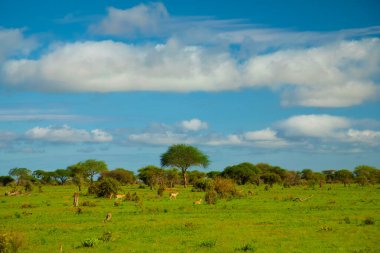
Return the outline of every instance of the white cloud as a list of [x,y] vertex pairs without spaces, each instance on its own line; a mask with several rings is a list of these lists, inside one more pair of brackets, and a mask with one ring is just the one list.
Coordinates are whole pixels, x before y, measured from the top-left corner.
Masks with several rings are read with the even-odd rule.
[[337,135],[340,130],[348,128],[351,124],[349,119],[342,117],[327,115],[301,115],[297,116],[293,116],[277,124],[278,128],[282,130],[285,136],[292,137],[305,137],[326,138],[333,137]]
[[28,55],[31,51],[37,47],[37,43],[35,39],[29,38],[24,37],[22,29],[8,29],[0,27],[0,62],[4,58],[8,56],[19,55]]
[[244,136],[246,140],[255,141],[268,141],[277,140],[277,132],[269,128],[263,129],[265,130],[252,131],[244,133]]
[[90,91],[103,92],[126,91],[175,91],[179,92],[196,91],[216,91],[234,88],[238,73],[234,61],[225,53],[214,53],[206,52],[203,48],[179,45],[176,41],[169,41],[166,45],[152,46],[136,46],[110,41],[88,42],[69,44],[57,48],[37,60],[15,60],[7,62],[2,70],[8,85],[19,86],[31,89],[50,91]]
[[207,122],[204,122],[196,118],[193,119],[189,120],[185,120],[181,122],[181,127],[186,131],[197,131],[209,128]]
[[107,16],[98,24],[90,27],[90,31],[97,33],[109,35],[116,35],[129,37],[142,36],[146,35],[149,36],[159,35],[159,33],[163,31],[161,27],[165,25],[165,21],[168,20],[169,16],[165,6],[161,3],[152,3],[148,4],[140,4],[129,9],[122,10],[112,7],[108,8]]
[[349,129],[347,132],[347,140],[353,142],[360,143],[364,143],[368,144],[372,146],[380,146],[380,131],[366,130],[361,130]]
[[69,143],[76,142],[109,142],[113,140],[112,135],[102,130],[96,129],[89,131],[82,129],[75,129],[65,125],[61,127],[55,127],[51,126],[47,127],[35,127],[27,131],[25,135],[28,139],[44,141],[53,142],[65,142]]
[[282,48],[291,46],[308,45],[316,45],[323,43],[362,36],[366,36],[380,33],[380,26],[344,30],[329,32],[308,32],[285,29],[269,28],[253,24],[243,19],[218,19],[206,16],[171,16],[163,3],[150,3],[148,4],[140,4],[127,9],[118,9],[114,7],[108,8],[106,16],[96,24],[91,25],[89,29],[91,33],[131,38],[161,38],[166,39],[172,37],[178,38],[187,43],[204,44],[216,44],[220,45],[231,44],[239,44],[243,46],[245,50],[250,50],[253,46],[255,51],[264,51],[269,48]]
[[380,72],[379,66],[380,60],[380,39],[366,39],[358,41],[344,41],[316,48],[280,51],[270,54],[253,57],[246,63],[246,82],[251,85],[268,86],[275,88],[285,89],[283,103],[293,105],[328,107],[339,107],[356,105],[379,96],[379,87],[374,83],[375,78]]
[[252,56],[248,62],[238,63],[228,52],[208,49],[198,46],[185,46],[174,40],[154,46],[148,45],[131,45],[119,42],[107,41],[92,41],[75,43],[58,46],[37,60],[10,60],[5,63],[2,70],[6,85],[24,89],[50,91],[93,92],[138,91],[171,91],[178,92],[235,90],[243,88],[270,87],[283,93],[283,104],[326,107],[340,107],[356,105],[379,97],[379,87],[374,81],[379,74],[380,52],[380,39],[365,39],[359,41],[343,42],[316,48],[279,51],[258,56]]

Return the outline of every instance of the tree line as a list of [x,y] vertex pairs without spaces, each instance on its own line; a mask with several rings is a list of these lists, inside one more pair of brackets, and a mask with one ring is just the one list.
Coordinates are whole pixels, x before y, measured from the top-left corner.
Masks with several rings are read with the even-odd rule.
[[6,185],[10,184],[19,185],[26,185],[31,183],[40,185],[45,184],[63,185],[68,183],[76,185],[80,192],[83,185],[103,181],[106,179],[111,179],[122,185],[143,183],[152,189],[156,187],[164,188],[169,187],[171,188],[181,183],[185,188],[188,184],[200,187],[209,180],[214,180],[218,178],[223,178],[232,180],[238,185],[252,184],[259,185],[264,184],[271,187],[275,184],[280,184],[285,187],[289,187],[299,185],[321,186],[326,183],[342,183],[346,186],[352,183],[357,183],[361,185],[374,184],[380,183],[380,169],[366,165],[362,165],[358,166],[352,171],[344,169],[338,170],[328,170],[317,172],[310,169],[305,169],[301,171],[292,171],[281,168],[281,167],[263,163],[254,164],[246,162],[226,167],[223,171],[216,171],[204,172],[197,170],[188,171],[190,167],[195,166],[207,167],[210,162],[207,156],[196,148],[188,145],[178,144],[168,148],[167,152],[161,155],[161,167],[149,165],[139,169],[137,175],[133,171],[120,168],[109,170],[107,164],[103,161],[91,159],[68,166],[66,169],[57,169],[53,171],[39,170],[32,171],[26,168],[14,168],[10,170],[8,176],[0,176],[0,185]]

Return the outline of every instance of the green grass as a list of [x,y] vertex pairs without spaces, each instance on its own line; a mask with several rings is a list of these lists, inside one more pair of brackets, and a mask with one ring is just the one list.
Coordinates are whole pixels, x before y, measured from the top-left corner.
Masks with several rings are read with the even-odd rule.
[[[19,252],[58,252],[61,244],[64,252],[380,252],[380,186],[361,187],[354,185],[347,187],[333,185],[330,191],[327,186],[315,190],[305,187],[295,187],[286,189],[276,186],[268,191],[261,187],[248,186],[244,188],[245,192],[252,190],[255,195],[229,200],[219,200],[216,205],[193,205],[193,201],[203,197],[205,193],[191,192],[191,187],[187,189],[176,188],[180,193],[176,200],[169,200],[167,191],[162,198],[158,197],[156,191],[134,187],[125,187],[123,191],[132,193],[136,192],[141,199],[139,203],[128,201],[123,202],[118,206],[114,206],[114,200],[105,199],[81,195],[78,202],[88,201],[97,206],[81,206],[82,213],[77,214],[77,209],[72,206],[74,186],[44,186],[42,194],[36,189],[30,195],[16,196],[4,196],[5,187],[0,188],[0,231],[21,233],[25,238],[25,243]],[[107,231],[111,241],[105,242],[97,240]],[[104,224],[103,220],[107,212],[112,212],[112,220]],[[85,242],[95,242],[92,248],[80,247]],[[304,198],[313,196],[305,201],[294,201],[295,198]]]

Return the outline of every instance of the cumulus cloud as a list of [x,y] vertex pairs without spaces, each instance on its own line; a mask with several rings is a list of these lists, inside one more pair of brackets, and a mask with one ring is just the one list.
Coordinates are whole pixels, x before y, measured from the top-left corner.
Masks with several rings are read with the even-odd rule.
[[28,55],[32,50],[36,48],[38,44],[36,40],[32,38],[26,38],[23,34],[23,29],[8,29],[0,27],[0,60],[2,60],[6,57],[15,55],[18,56]]
[[350,106],[360,104],[369,99],[378,97],[379,93],[379,87],[375,82],[375,76],[380,73],[379,65],[380,61],[380,39],[365,39],[358,41],[344,41],[316,48],[280,51],[270,54],[254,57],[247,62],[246,67],[246,82],[262,86],[268,86],[284,90],[283,103],[287,105],[317,106],[320,107],[337,107]]
[[148,46],[136,46],[110,41],[70,43],[57,48],[37,60],[15,60],[7,62],[2,70],[7,83],[15,87],[20,86],[26,88],[47,91],[64,91],[81,92],[90,91],[103,92],[126,91],[175,91],[179,92],[196,91],[216,91],[234,88],[234,81],[239,75],[234,61],[225,53],[210,53],[199,47],[179,45],[176,41],[170,41],[164,45]]
[[25,135],[28,139],[51,142],[62,142],[66,143],[81,142],[91,142],[95,143],[108,142],[112,141],[113,139],[112,135],[100,129],[96,129],[89,131],[82,129],[75,129],[65,125],[61,127],[48,126],[50,127],[35,127],[27,131]]
[[277,126],[285,133],[283,134],[289,137],[307,137],[326,138],[331,137],[336,135],[339,130],[345,129],[350,127],[351,123],[349,119],[342,117],[327,115],[297,115],[280,122]]
[[327,107],[340,107],[356,105],[379,96],[379,86],[375,83],[376,77],[379,73],[380,53],[380,39],[364,39],[357,41],[346,41],[316,48],[279,51],[251,57],[247,62],[237,62],[227,51],[209,50],[200,46],[186,46],[172,39],[165,44],[152,45],[133,45],[110,41],[92,41],[72,43],[57,47],[37,60],[8,60],[1,69],[6,84],[15,88],[46,91],[97,92],[136,91],[168,91],[177,92],[234,90],[248,88],[268,87],[283,93],[283,104],[292,105]]
[[197,131],[209,128],[207,122],[204,122],[196,118],[193,119],[189,120],[185,120],[181,122],[181,127],[186,131]]

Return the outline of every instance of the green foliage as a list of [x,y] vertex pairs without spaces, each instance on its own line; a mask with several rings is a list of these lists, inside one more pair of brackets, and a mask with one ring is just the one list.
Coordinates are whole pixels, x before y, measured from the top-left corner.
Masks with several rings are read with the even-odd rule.
[[99,243],[99,240],[96,238],[88,238],[90,239],[85,239],[81,244],[82,247],[88,248],[93,247]]
[[208,191],[207,189],[205,196],[205,200],[207,204],[216,204],[217,202],[218,197],[218,193],[213,189],[209,189]]
[[164,186],[160,186],[157,191],[158,196],[162,197],[165,190],[165,187]]
[[121,185],[133,184],[136,182],[136,178],[133,171],[126,170],[121,168],[117,168],[117,169],[109,171],[102,171],[101,174],[101,178],[109,177],[114,179],[118,181]]
[[17,184],[19,184],[23,181],[26,180],[30,180],[32,171],[26,168],[16,168],[18,167],[11,169],[9,172],[9,176],[11,176],[16,177],[17,181]]
[[25,182],[25,184],[24,188],[25,192],[32,192],[33,190],[33,186],[32,182],[28,180],[28,181]]
[[199,181],[206,178],[206,173],[198,171],[199,170],[192,170],[194,171],[189,171],[187,172],[188,176],[188,183],[193,185],[194,184]]
[[70,175],[70,171],[66,169],[58,169],[54,171],[52,175],[59,184],[62,185],[69,179]]
[[14,182],[14,179],[10,176],[0,176],[0,186],[5,186],[12,182]]
[[209,189],[213,189],[213,183],[214,181],[210,179],[203,179],[198,181],[193,184],[193,188],[192,191],[202,191],[204,192],[208,190]]
[[217,178],[213,181],[213,188],[212,188],[217,194],[219,198],[229,198],[235,196],[237,196],[237,193],[234,181],[230,179],[220,178],[221,177]]
[[195,147],[189,145],[181,144],[171,145],[165,153],[161,155],[161,164],[163,167],[172,166],[179,168],[181,170],[183,178],[183,184],[185,188],[187,185],[187,179],[186,172],[189,167],[194,166],[201,166],[207,168],[210,162],[207,155],[204,154],[199,150]]
[[139,174],[138,173],[138,178],[141,180],[152,189],[158,184],[163,185],[165,182],[164,174],[164,170],[158,167],[152,165],[148,165],[150,166],[147,166],[138,170]]
[[256,247],[252,244],[250,243],[248,243],[244,245],[243,246],[236,249],[236,251],[250,252],[254,252],[256,251]]
[[231,166],[226,167],[224,170],[221,174],[223,177],[228,178],[235,180],[235,182],[241,185],[254,182],[255,175],[257,175],[260,171],[255,165],[245,162],[247,163],[242,163],[237,165]]
[[109,196],[117,194],[118,190],[120,189],[120,185],[119,182],[112,178],[105,178],[99,181],[100,182],[95,183],[95,194],[99,197],[109,197]]

